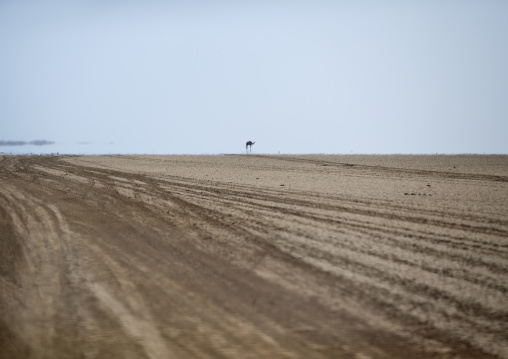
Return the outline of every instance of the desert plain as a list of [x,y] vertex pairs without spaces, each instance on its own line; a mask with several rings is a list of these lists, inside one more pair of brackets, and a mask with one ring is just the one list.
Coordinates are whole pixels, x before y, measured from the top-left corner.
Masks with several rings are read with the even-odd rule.
[[0,358],[458,358],[508,358],[508,155],[250,155],[215,155],[0,156]]

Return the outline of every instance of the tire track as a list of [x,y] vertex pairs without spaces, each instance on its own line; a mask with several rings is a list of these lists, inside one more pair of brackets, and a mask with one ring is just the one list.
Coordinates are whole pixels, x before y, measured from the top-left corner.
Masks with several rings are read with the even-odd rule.
[[[126,221],[130,218],[152,218],[147,222],[157,226],[165,222],[180,228],[186,241],[171,246],[162,253],[175,253],[174,262],[189,268],[201,268],[213,276],[213,285],[197,280],[192,293],[202,293],[196,288],[208,285],[218,307],[228,302],[221,293],[250,293],[240,298],[257,298],[258,304],[236,304],[236,310],[244,314],[255,308],[258,314],[277,323],[279,336],[292,333],[309,345],[311,356],[340,357],[407,357],[407,353],[389,351],[375,335],[393,335],[397,342],[416,349],[421,357],[508,357],[508,302],[505,298],[508,291],[508,222],[497,206],[489,212],[456,211],[380,198],[365,199],[310,191],[280,189],[173,174],[169,171],[151,174],[105,168],[99,163],[73,164],[52,158],[12,165],[15,176],[87,203],[92,207],[105,209]],[[446,172],[402,170],[391,168],[364,167],[283,157],[283,162],[330,167],[341,166],[364,177],[397,175],[436,178],[453,181],[488,182],[504,186],[497,176],[461,175]],[[205,315],[210,324],[207,334],[219,333],[216,340],[226,347],[241,322],[231,319],[230,324],[218,325],[213,318]],[[153,263],[156,253],[136,254],[136,268],[147,267],[146,276],[153,275],[145,263]],[[340,337],[352,338],[358,334],[367,344],[349,348]],[[276,156],[255,156],[264,169],[281,160]],[[131,163],[161,162],[144,158],[121,156],[121,160]],[[227,272],[227,268],[242,274],[256,285],[243,283],[241,277]],[[339,319],[349,318],[350,328],[340,331]],[[172,282],[159,275],[157,280],[171,287]],[[134,259],[127,246],[125,263]],[[119,241],[109,253],[119,253]],[[217,270],[221,261],[230,266]],[[135,249],[144,248],[128,239]],[[238,347],[231,347],[229,354],[237,353]],[[214,347],[218,356],[227,354]],[[187,249],[177,255],[184,242]],[[314,315],[304,313],[310,307]],[[206,356],[205,352],[193,352],[197,355]],[[246,336],[235,337],[241,342]],[[275,339],[266,336],[267,343]]]
[[264,158],[277,159],[283,161],[287,161],[324,166],[329,166],[338,168],[347,167],[348,169],[361,171],[363,172],[368,171],[373,175],[379,175],[379,173],[395,174],[398,176],[403,175],[429,177],[433,179],[443,178],[441,179],[464,180],[478,181],[501,182],[508,182],[508,176],[474,174],[465,174],[452,172],[424,170],[379,166],[344,163],[340,163],[328,161],[322,161],[299,158],[292,157],[253,155],[254,156]]

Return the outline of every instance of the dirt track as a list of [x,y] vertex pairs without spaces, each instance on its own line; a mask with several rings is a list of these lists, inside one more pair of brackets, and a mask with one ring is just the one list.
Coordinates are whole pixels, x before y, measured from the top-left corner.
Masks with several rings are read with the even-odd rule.
[[0,156],[0,358],[461,358],[508,358],[508,156],[277,156],[229,155],[221,156],[82,156],[78,157]]

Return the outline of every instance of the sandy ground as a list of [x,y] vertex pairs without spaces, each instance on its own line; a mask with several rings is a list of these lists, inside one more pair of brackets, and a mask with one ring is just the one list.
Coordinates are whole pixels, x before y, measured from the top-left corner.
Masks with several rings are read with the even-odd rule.
[[0,358],[498,358],[508,358],[508,156],[343,156],[321,155],[293,156],[226,155],[218,156],[82,156],[76,157],[0,156]]

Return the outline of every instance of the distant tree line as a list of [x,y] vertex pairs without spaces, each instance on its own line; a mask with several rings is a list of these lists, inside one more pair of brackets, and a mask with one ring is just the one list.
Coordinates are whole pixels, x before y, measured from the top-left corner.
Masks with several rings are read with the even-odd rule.
[[0,146],[16,146],[33,145],[40,146],[47,145],[51,145],[55,143],[51,141],[41,140],[37,140],[26,142],[28,141],[10,141],[0,140]]

